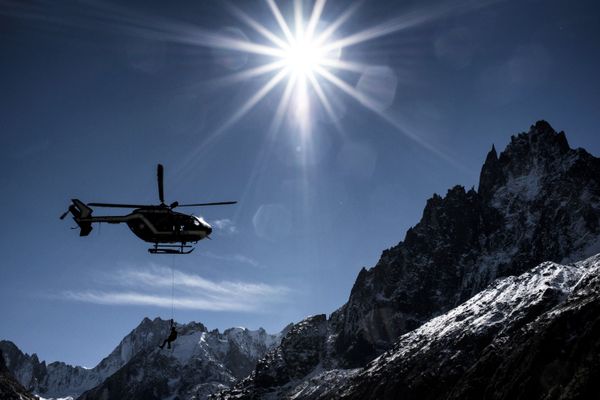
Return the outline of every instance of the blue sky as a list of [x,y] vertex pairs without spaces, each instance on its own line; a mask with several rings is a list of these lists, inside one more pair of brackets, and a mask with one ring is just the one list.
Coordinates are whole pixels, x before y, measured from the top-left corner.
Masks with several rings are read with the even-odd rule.
[[[171,267],[175,272],[176,321],[201,321],[211,329],[242,326],[274,332],[310,314],[332,312],[346,301],[359,268],[374,266],[381,252],[402,240],[406,229],[419,221],[426,199],[456,184],[476,187],[481,164],[493,142],[502,150],[512,135],[525,130],[538,119],[546,119],[558,130],[565,130],[572,147],[584,147],[597,156],[600,152],[598,105],[600,101],[599,7],[594,1],[504,1],[372,1],[361,3],[332,36],[331,41],[376,32],[371,39],[342,46],[335,57],[361,67],[353,71],[330,69],[359,99],[321,77],[317,78],[330,104],[330,116],[313,90],[308,90],[309,110],[293,100],[283,112],[279,129],[271,129],[288,76],[243,115],[239,111],[276,73],[232,80],[232,76],[270,62],[269,56],[214,47],[222,37],[272,46],[239,15],[247,15],[281,38],[285,37],[266,2],[225,3],[217,1],[165,2],[37,2],[0,4],[0,168],[2,234],[0,272],[0,338],[12,340],[24,350],[50,362],[56,360],[92,367],[145,317],[171,317]],[[191,210],[215,226],[214,240],[201,242],[190,256],[152,256],[126,226],[102,225],[81,239],[70,221],[57,219],[74,196],[86,202],[158,203],[155,176],[156,163],[164,163],[166,201],[194,202],[240,200],[238,205]],[[328,0],[315,30],[323,31],[348,10],[352,2]],[[293,2],[279,2],[283,17],[293,26]],[[314,3],[303,2],[306,20]]]

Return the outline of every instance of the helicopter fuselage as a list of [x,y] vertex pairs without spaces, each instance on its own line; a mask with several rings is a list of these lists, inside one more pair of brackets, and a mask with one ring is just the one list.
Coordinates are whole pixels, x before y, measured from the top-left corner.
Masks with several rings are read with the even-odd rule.
[[212,227],[205,221],[202,218],[173,211],[165,207],[154,207],[152,208],[143,208],[132,211],[127,217],[126,223],[132,232],[138,237],[146,242],[157,243],[194,243],[207,237],[212,231]]

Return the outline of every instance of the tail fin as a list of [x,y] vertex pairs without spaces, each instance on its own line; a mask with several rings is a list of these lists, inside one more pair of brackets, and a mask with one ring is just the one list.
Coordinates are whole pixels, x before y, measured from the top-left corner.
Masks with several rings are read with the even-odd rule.
[[70,205],[68,210],[73,216],[73,218],[80,228],[80,236],[85,236],[89,235],[93,228],[90,221],[80,221],[83,219],[90,218],[93,210],[84,203],[78,199],[72,199],[72,205]]

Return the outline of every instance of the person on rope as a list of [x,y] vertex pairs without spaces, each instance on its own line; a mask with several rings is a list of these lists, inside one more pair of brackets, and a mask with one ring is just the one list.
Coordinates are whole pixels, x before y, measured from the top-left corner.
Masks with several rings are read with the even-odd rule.
[[163,342],[159,347],[163,349],[166,343],[168,349],[171,349],[171,343],[175,341],[177,338],[178,332],[177,334],[176,328],[175,328],[173,319],[171,319],[170,322],[170,333],[169,335]]

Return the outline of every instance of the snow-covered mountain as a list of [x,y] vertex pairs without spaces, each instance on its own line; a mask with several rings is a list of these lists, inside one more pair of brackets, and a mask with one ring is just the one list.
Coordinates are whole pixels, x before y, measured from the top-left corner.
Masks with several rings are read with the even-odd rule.
[[431,318],[460,304],[484,288],[497,277],[519,274],[544,261],[566,262],[577,260],[600,252],[600,161],[582,149],[571,149],[563,132],[556,133],[547,122],[539,121],[528,132],[513,136],[508,146],[498,157],[493,147],[482,168],[478,191],[455,187],[449,190],[445,198],[435,195],[427,203],[421,221],[407,232],[403,242],[386,251],[373,269],[361,271],[352,290],[349,301],[331,317],[336,329],[335,346],[346,366],[359,366],[388,348],[398,336],[415,328]]
[[231,328],[221,333],[217,330],[208,331],[200,324],[189,324],[176,327],[180,335],[169,350],[154,347],[137,353],[134,358],[100,385],[84,393],[80,400],[128,398],[132,400],[175,399],[205,399],[210,394],[228,387],[251,372],[260,358],[269,350],[279,344],[280,335],[269,335],[262,329],[255,331],[239,328]]
[[15,344],[7,341],[0,341],[0,349],[4,354],[6,365],[23,385],[31,391],[46,398],[71,396],[76,397],[86,390],[90,389],[98,385],[132,359],[134,355],[143,350],[153,348],[169,333],[169,322],[158,319],[152,321],[147,318],[142,321],[138,327],[128,334],[114,350],[95,367],[91,369],[68,365],[62,362],[54,362],[46,365],[44,361],[40,362],[36,354],[30,356],[21,352]]
[[[332,383],[320,376],[313,379],[313,388],[297,387],[294,398],[313,399],[433,399],[586,399],[597,398],[600,387],[600,255],[567,266],[550,262],[544,263],[521,275],[499,279],[490,286],[461,305],[402,336],[393,347],[361,370],[346,371],[347,379]],[[319,387],[320,393],[315,393],[314,387]]]
[[[221,333],[217,330],[208,331],[204,325],[193,322],[183,325],[176,324],[179,335],[171,350],[160,350],[158,346],[169,334],[169,322],[158,318],[151,320],[146,318],[132,332],[128,334],[114,350],[93,369],[75,367],[59,362],[47,364],[39,361],[37,356],[24,354],[11,342],[0,342],[0,349],[4,354],[4,360],[17,379],[29,390],[46,398],[70,396],[74,398],[84,393],[82,398],[91,399],[101,396],[109,396],[104,398],[118,398],[141,399],[164,398],[175,393],[193,391],[200,398],[217,389],[225,388],[250,373],[259,358],[279,343],[280,335],[269,335],[262,329],[252,331],[242,328],[232,328]],[[156,393],[155,397],[148,393]]]
[[[315,376],[330,383],[342,381],[392,346],[399,337],[418,328],[431,319],[458,306],[484,289],[497,278],[518,275],[545,261],[568,263],[600,252],[600,161],[582,149],[571,149],[563,132],[557,133],[546,121],[538,121],[529,131],[512,137],[510,143],[499,156],[493,146],[482,168],[478,191],[457,186],[449,190],[445,197],[434,195],[426,204],[421,221],[407,232],[404,241],[384,252],[375,268],[361,270],[352,289],[348,302],[330,316],[311,317],[299,324],[302,329],[293,329],[283,338],[281,346],[266,355],[249,378],[215,397],[223,399],[292,396],[301,385],[309,386]],[[318,350],[307,353],[296,344],[305,341],[304,332],[310,332],[310,340]],[[295,360],[307,358],[307,364],[300,367]]]

